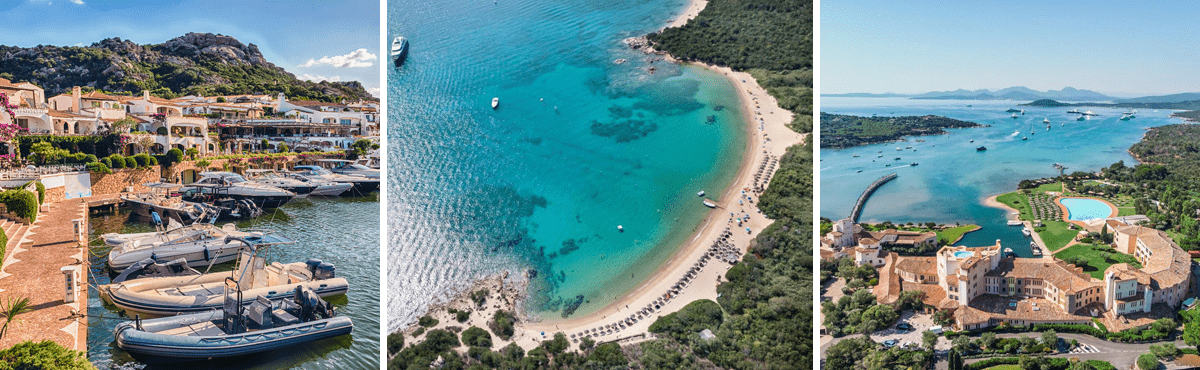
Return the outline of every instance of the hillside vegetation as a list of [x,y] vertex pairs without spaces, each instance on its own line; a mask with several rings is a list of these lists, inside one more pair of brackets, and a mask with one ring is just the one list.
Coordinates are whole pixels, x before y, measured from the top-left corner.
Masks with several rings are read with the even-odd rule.
[[734,70],[749,72],[772,96],[776,97],[781,107],[796,113],[789,127],[799,132],[811,132],[812,110],[812,2],[808,0],[754,0],[750,1],[712,0],[696,17],[681,27],[670,28],[646,36],[657,50],[665,51],[678,59],[729,67]]
[[244,44],[232,37],[205,33],[189,33],[160,44],[140,45],[118,38],[109,38],[88,46],[40,46],[28,48],[0,45],[0,77],[15,81],[28,81],[45,89],[47,97],[70,91],[74,85],[120,95],[137,94],[147,89],[158,97],[171,98],[187,95],[285,94],[291,100],[317,100],[330,102],[338,100],[375,100],[358,81],[338,82],[312,82],[299,80],[292,74],[266,60],[254,44]]
[[868,117],[822,113],[820,117],[821,143],[821,148],[843,148],[898,140],[906,136],[935,135],[948,133],[943,129],[950,128],[963,128],[984,127],[984,125],[972,122],[931,115],[924,116]]

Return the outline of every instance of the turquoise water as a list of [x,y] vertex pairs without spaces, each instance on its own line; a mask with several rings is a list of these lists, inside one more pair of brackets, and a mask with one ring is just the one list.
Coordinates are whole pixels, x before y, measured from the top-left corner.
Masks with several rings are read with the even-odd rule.
[[1068,209],[1068,219],[1075,221],[1084,221],[1099,218],[1106,218],[1113,213],[1113,209],[1109,205],[1099,200],[1082,198],[1065,198],[1058,201]]
[[955,257],[960,258],[968,258],[974,255],[974,252],[966,251],[958,251],[960,252],[955,252],[953,253]]
[[[1017,227],[1006,227],[1005,210],[983,206],[983,198],[1012,191],[1022,179],[1057,176],[1058,172],[1051,164],[1058,163],[1068,167],[1067,172],[1082,171],[1092,172],[1118,161],[1131,165],[1136,163],[1126,150],[1141,138],[1147,127],[1184,122],[1180,119],[1168,117],[1173,111],[1140,110],[1136,118],[1129,121],[1118,121],[1124,109],[1082,108],[1102,115],[1087,121],[1075,121],[1077,115],[1065,113],[1071,108],[1043,108],[1015,107],[1020,102],[998,101],[946,101],[893,98],[822,98],[822,112],[868,116],[938,115],[985,124],[991,127],[951,130],[949,135],[912,137],[905,141],[841,149],[821,149],[821,217],[836,219],[847,217],[861,192],[874,180],[888,173],[898,173],[899,177],[879,188],[866,204],[860,220],[866,222],[906,222],[977,223],[983,229],[967,234],[957,245],[990,246],[998,239],[1021,256],[1030,256],[1028,241]],[[1005,110],[1013,107],[1026,110],[1026,114],[1014,120]],[[1043,118],[1051,120],[1051,129],[1047,131]],[[986,152],[976,152],[977,146],[987,146]]]
[[[410,55],[402,68],[388,68],[388,107],[388,327],[391,331],[414,321],[430,305],[484,276],[509,270],[511,279],[530,279],[527,313],[560,320],[567,304],[582,295],[584,302],[574,315],[594,311],[633,288],[667,259],[701,222],[707,211],[694,194],[701,190],[715,195],[733,179],[745,148],[744,120],[734,86],[722,76],[700,68],[654,63],[658,71],[650,75],[648,57],[622,46],[621,39],[656,31],[682,11],[686,1],[523,1],[466,3],[394,2],[388,7],[389,37],[402,35],[410,40]],[[500,109],[490,108],[492,97],[500,97]]]
[[[117,347],[111,331],[118,323],[129,320],[115,306],[105,305],[98,295],[98,289],[89,289],[88,357],[99,369],[284,369],[379,369],[380,311],[379,274],[379,199],[377,194],[366,197],[298,199],[254,220],[244,220],[236,223],[240,228],[254,227],[273,230],[296,241],[293,245],[271,246],[259,253],[270,262],[300,262],[316,257],[335,266],[337,276],[346,278],[350,285],[348,294],[329,298],[340,314],[350,317],[354,325],[352,334],[293,346],[285,350],[272,351],[229,359],[149,366],[139,363],[126,352]],[[92,284],[98,285],[107,284],[110,278],[105,263],[109,250],[97,236],[110,232],[130,233],[153,231],[151,226],[136,220],[130,222],[128,212],[92,215],[90,219]],[[228,271],[233,268],[233,263],[213,266],[213,271]]]

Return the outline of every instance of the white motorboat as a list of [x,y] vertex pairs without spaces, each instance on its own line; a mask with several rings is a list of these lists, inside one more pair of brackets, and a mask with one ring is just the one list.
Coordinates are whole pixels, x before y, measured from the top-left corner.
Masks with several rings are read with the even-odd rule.
[[393,39],[391,46],[390,55],[393,59],[395,66],[400,67],[404,62],[408,54],[408,43],[407,39],[401,36],[398,36]]
[[705,192],[703,191],[699,191],[697,194],[698,197],[702,197],[705,196]]
[[321,159],[316,161],[320,165],[329,167],[329,171],[338,174],[354,176],[359,176],[374,179],[380,179],[380,170],[372,168],[346,160],[332,159]]
[[99,286],[99,293],[103,299],[124,310],[136,313],[164,316],[205,312],[221,308],[225,302],[225,280],[231,278],[238,282],[238,287],[244,294],[242,303],[247,304],[259,297],[270,299],[286,298],[299,288],[311,289],[317,296],[326,297],[346,294],[349,284],[345,278],[335,277],[334,265],[315,259],[296,263],[283,264],[278,262],[266,264],[265,259],[243,249],[238,258],[238,266],[231,271],[209,273],[200,275],[144,278]]
[[201,179],[191,184],[186,185],[181,188],[185,200],[207,203],[221,199],[248,200],[263,208],[277,208],[290,201],[295,197],[294,193],[277,187],[247,180],[241,175],[230,172],[218,172],[200,172]]
[[183,186],[178,184],[155,182],[141,184],[150,190],[140,193],[130,193],[121,195],[121,199],[129,206],[133,214],[144,220],[150,220],[155,213],[171,221],[176,221],[185,224],[201,221],[205,221],[215,213],[220,213],[220,209],[206,204],[185,201],[173,192]]
[[709,208],[716,208],[717,206],[715,203],[707,199],[706,199],[702,201],[704,205]]
[[245,171],[248,179],[252,181],[276,187],[295,193],[297,197],[303,198],[314,191],[318,185],[291,178],[273,169],[249,169]]
[[291,240],[272,231],[255,229],[240,230],[231,222],[220,227],[206,223],[199,223],[159,232],[132,234],[105,234],[100,236],[108,243],[112,241],[122,241],[110,250],[108,257],[108,266],[114,271],[121,271],[145,258],[161,263],[185,258],[189,267],[201,267],[233,261],[245,245],[240,241],[226,238],[231,237],[240,239],[256,247],[294,243]]
[[1043,123],[1045,123],[1049,124],[1050,122],[1051,121],[1047,118],[1044,118]]
[[350,184],[351,188],[340,193],[341,196],[362,195],[368,194],[373,191],[378,190],[379,186],[379,179],[375,179],[359,176],[336,174],[323,167],[310,165],[294,166],[297,175],[313,181],[330,181],[341,184]]
[[499,104],[499,99],[498,97],[494,97],[491,102],[491,106],[493,109],[497,109]]

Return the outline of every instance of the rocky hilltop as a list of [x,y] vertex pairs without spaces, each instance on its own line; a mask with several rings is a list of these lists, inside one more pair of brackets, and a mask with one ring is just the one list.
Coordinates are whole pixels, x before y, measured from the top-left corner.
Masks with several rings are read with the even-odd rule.
[[49,96],[69,91],[73,86],[85,86],[112,93],[138,93],[142,90],[150,90],[157,95],[167,97],[190,95],[273,94],[283,92],[291,99],[307,99],[327,101],[366,99],[375,100],[359,82],[312,82],[299,80],[292,74],[266,60],[256,45],[243,43],[231,36],[207,33],[189,33],[160,44],[142,45],[118,38],[109,38],[83,47],[40,46],[28,48],[0,45],[0,76],[14,81],[28,81],[44,88]]

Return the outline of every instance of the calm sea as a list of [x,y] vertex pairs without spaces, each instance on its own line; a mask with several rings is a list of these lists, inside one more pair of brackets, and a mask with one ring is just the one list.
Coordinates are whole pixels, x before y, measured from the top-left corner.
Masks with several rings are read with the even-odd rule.
[[[530,279],[528,314],[560,320],[565,306],[583,296],[577,315],[596,310],[631,289],[661,264],[699,224],[706,212],[696,192],[719,193],[733,178],[745,147],[743,120],[734,86],[722,76],[700,68],[674,66],[626,48],[621,40],[658,30],[683,10],[686,1],[526,1],[391,2],[388,11],[388,37],[405,36],[412,46],[406,64],[388,71],[389,212],[387,246],[389,331],[412,322],[431,304],[487,275],[510,270],[512,279]],[[493,96],[500,99],[499,110],[490,107]]]
[[[983,205],[982,200],[989,196],[1015,191],[1019,180],[1057,176],[1059,171],[1052,164],[1066,165],[1068,174],[1075,171],[1095,172],[1118,161],[1131,165],[1137,163],[1126,150],[1143,136],[1145,128],[1183,122],[1168,116],[1174,111],[1143,109],[1138,111],[1136,119],[1119,121],[1123,109],[1080,107],[1101,114],[1087,121],[1076,121],[1077,114],[1066,113],[1072,108],[1042,108],[1020,107],[1013,101],[918,100],[899,98],[822,98],[822,112],[866,116],[876,114],[883,116],[937,115],[989,125],[985,128],[953,129],[949,135],[910,137],[904,142],[895,142],[843,149],[821,149],[821,216],[832,219],[847,217],[860,194],[871,182],[889,173],[898,173],[900,177],[881,187],[869,200],[860,219],[864,222],[906,222],[975,223],[984,227],[967,235],[958,245],[975,246],[992,245],[997,238],[1021,256],[1030,256],[1028,241],[1017,227],[1006,227],[1005,211]],[[1005,112],[1008,108],[1025,109],[1025,114],[1015,119]],[[1050,119],[1050,130],[1046,129],[1043,119]],[[977,152],[977,146],[986,146],[987,151]]]

